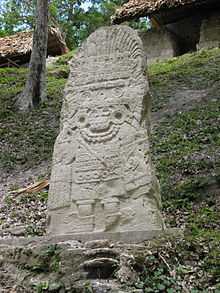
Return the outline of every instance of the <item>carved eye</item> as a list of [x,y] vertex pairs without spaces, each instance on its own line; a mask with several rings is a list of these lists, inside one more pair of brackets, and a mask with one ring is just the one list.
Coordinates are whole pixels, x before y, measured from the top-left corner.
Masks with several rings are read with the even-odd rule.
[[119,120],[122,119],[122,115],[123,116],[121,112],[118,111],[114,113],[114,117]]
[[117,98],[121,97],[123,93],[123,89],[121,88],[117,88],[114,90],[114,94],[116,98]]
[[91,92],[87,91],[88,92],[83,92],[82,94],[82,98],[85,99],[86,99],[90,98],[91,94]]
[[114,111],[113,110],[112,117],[112,122],[116,124],[121,124],[123,123],[125,118],[125,114],[123,110],[123,108],[122,110],[119,106],[118,109]]
[[85,124],[86,118],[86,117],[82,115],[79,117],[79,122],[83,124],[84,122]]

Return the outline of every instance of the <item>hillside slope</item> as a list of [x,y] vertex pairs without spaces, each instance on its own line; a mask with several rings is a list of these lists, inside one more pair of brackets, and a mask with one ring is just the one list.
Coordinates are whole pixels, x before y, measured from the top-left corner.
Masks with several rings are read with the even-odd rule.
[[[219,246],[220,236],[220,49],[214,49],[171,59],[166,62],[154,64],[149,67],[149,78],[152,97],[152,148],[153,158],[161,186],[164,215],[168,226],[185,228],[185,236],[181,239],[156,243],[151,250],[151,256],[143,256],[142,264],[145,269],[141,272],[139,280],[135,287],[140,288],[145,288],[145,292],[217,292],[220,288],[220,250]],[[70,56],[63,56],[48,71],[48,102],[44,103],[40,108],[26,114],[17,114],[14,108],[15,95],[21,91],[25,81],[26,69],[0,69],[0,83],[1,87],[0,102],[0,171],[1,197],[6,196],[0,207],[0,225],[3,230],[2,235],[14,234],[25,235],[43,235],[45,231],[47,190],[40,193],[31,195],[23,194],[16,197],[7,192],[12,189],[16,189],[39,179],[49,177],[53,144],[59,128],[59,118],[63,89],[68,73],[68,67],[67,62]],[[15,228],[18,224],[20,228]]]

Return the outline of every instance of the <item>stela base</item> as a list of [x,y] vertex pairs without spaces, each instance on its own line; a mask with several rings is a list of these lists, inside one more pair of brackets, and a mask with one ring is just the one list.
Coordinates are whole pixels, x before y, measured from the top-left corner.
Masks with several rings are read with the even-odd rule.
[[128,244],[136,244],[141,243],[145,241],[167,237],[171,236],[176,237],[183,235],[183,230],[176,228],[172,228],[170,229],[160,230],[140,231],[118,232],[110,233],[112,232],[100,232],[94,233],[72,234],[53,236],[32,237],[28,238],[21,237],[5,238],[0,238],[0,245],[18,246],[23,245],[21,246],[40,244],[55,244],[72,241],[87,242],[95,240],[109,240],[113,242],[122,242]]

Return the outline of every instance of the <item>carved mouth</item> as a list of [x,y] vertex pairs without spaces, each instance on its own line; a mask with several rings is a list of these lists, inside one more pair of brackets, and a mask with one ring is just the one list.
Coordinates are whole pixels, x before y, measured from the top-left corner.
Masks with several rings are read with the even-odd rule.
[[111,128],[111,126],[109,125],[106,127],[97,127],[99,126],[93,127],[91,128],[90,126],[89,131],[90,132],[95,135],[98,134],[107,133]]
[[108,128],[104,129],[95,129],[97,130],[91,129],[81,129],[81,133],[84,139],[88,142],[93,143],[97,143],[104,142],[110,140],[115,136],[116,136],[119,130],[119,126],[117,125],[110,125],[112,126],[108,126]]

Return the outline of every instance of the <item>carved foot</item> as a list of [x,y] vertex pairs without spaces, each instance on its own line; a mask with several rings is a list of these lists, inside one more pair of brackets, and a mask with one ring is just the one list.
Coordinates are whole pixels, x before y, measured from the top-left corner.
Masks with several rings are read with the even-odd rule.
[[121,214],[119,213],[114,213],[116,214],[112,214],[108,215],[108,213],[105,217],[105,231],[112,230],[115,225],[116,227],[117,223],[118,225],[120,220]]

